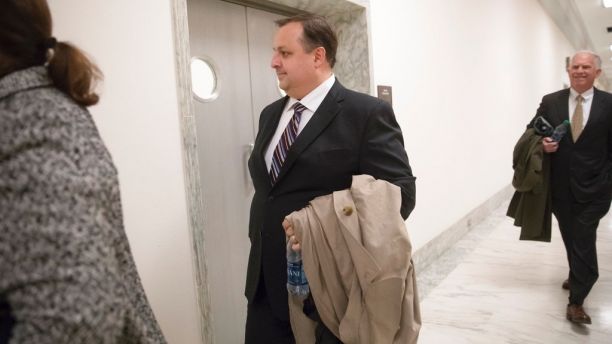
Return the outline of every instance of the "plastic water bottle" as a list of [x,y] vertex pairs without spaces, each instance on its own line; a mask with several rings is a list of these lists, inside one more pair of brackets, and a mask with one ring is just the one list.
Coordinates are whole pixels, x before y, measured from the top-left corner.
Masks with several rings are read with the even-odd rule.
[[291,245],[291,241],[287,241],[287,289],[290,294],[298,297],[301,299],[305,299],[309,293],[309,287],[303,267],[301,253],[292,249]]
[[556,142],[559,142],[567,132],[570,125],[570,123],[568,120],[564,120],[561,124],[556,127],[551,135],[551,139]]

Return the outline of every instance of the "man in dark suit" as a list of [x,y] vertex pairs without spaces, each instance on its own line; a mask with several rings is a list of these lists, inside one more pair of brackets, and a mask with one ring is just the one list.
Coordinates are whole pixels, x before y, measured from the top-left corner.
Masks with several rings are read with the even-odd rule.
[[337,40],[334,32],[321,16],[302,15],[277,21],[279,28],[274,39],[271,65],[276,71],[280,87],[286,92],[287,96],[267,106],[261,113],[258,132],[253,152],[249,160],[249,167],[255,190],[251,206],[249,232],[251,243],[245,294],[248,300],[245,343],[294,343],[289,321],[287,288],[286,241],[282,223],[285,216],[306,206],[313,198],[351,187],[352,175],[368,174],[395,184],[401,188],[402,200],[401,213],[405,220],[415,206],[415,182],[403,144],[402,134],[390,105],[373,97],[346,89],[335,78],[332,71],[335,60]]
[[590,324],[591,320],[583,307],[583,303],[598,277],[598,270],[596,248],[596,233],[599,221],[609,210],[612,192],[612,95],[594,88],[594,82],[601,72],[601,59],[594,53],[587,51],[580,51],[573,56],[567,70],[572,88],[563,90],[544,96],[535,116],[544,116],[554,127],[569,119],[571,123],[571,131],[558,143],[547,137],[542,140],[544,151],[551,155],[551,181],[553,213],[558,220],[567,255],[569,266],[569,277],[562,285],[564,289],[569,289],[569,302],[566,312],[567,319],[575,323]]

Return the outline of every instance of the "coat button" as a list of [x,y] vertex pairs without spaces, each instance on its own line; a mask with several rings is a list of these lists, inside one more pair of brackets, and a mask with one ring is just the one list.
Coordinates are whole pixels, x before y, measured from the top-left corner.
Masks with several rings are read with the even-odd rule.
[[342,211],[344,215],[349,216],[353,213],[353,208],[350,206],[347,206],[343,207]]
[[274,200],[274,196],[270,196],[267,198],[268,202],[272,202]]

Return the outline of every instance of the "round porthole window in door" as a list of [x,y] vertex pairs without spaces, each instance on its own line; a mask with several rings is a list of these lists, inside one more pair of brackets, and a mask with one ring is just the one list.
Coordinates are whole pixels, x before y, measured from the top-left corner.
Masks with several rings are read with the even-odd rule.
[[192,91],[196,98],[197,99],[204,102],[208,102],[216,99],[218,95],[217,88],[217,77],[214,66],[210,62],[203,58],[197,57],[191,58],[191,71]]

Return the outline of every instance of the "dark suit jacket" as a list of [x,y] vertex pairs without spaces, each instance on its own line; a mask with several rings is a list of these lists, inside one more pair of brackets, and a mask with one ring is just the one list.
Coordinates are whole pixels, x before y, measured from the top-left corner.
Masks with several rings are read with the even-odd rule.
[[276,184],[272,186],[264,158],[265,152],[277,126],[288,97],[283,98],[266,107],[261,114],[253,152],[249,160],[249,167],[255,190],[250,212],[249,236],[251,243],[245,294],[249,301],[253,301],[262,271],[269,302],[276,316],[280,319],[288,320],[288,306],[286,284],[286,253],[285,238],[282,222],[285,216],[306,206],[313,198],[350,187],[353,175],[368,174],[378,179],[386,180],[399,186],[402,191],[402,215],[405,219],[415,206],[415,182],[403,144],[402,134],[390,105],[376,98],[346,89],[337,80],[318,109],[293,144],[279,174]]
[[[553,200],[574,200],[580,203],[584,203],[603,198],[610,198],[612,191],[612,178],[610,174],[612,167],[612,95],[594,88],[594,95],[588,120],[577,142],[574,143],[570,132],[561,140],[558,151],[551,155],[551,184]],[[559,125],[562,121],[570,118],[568,103],[570,92],[568,88],[560,91],[544,96],[536,114],[545,118],[554,126]]]

